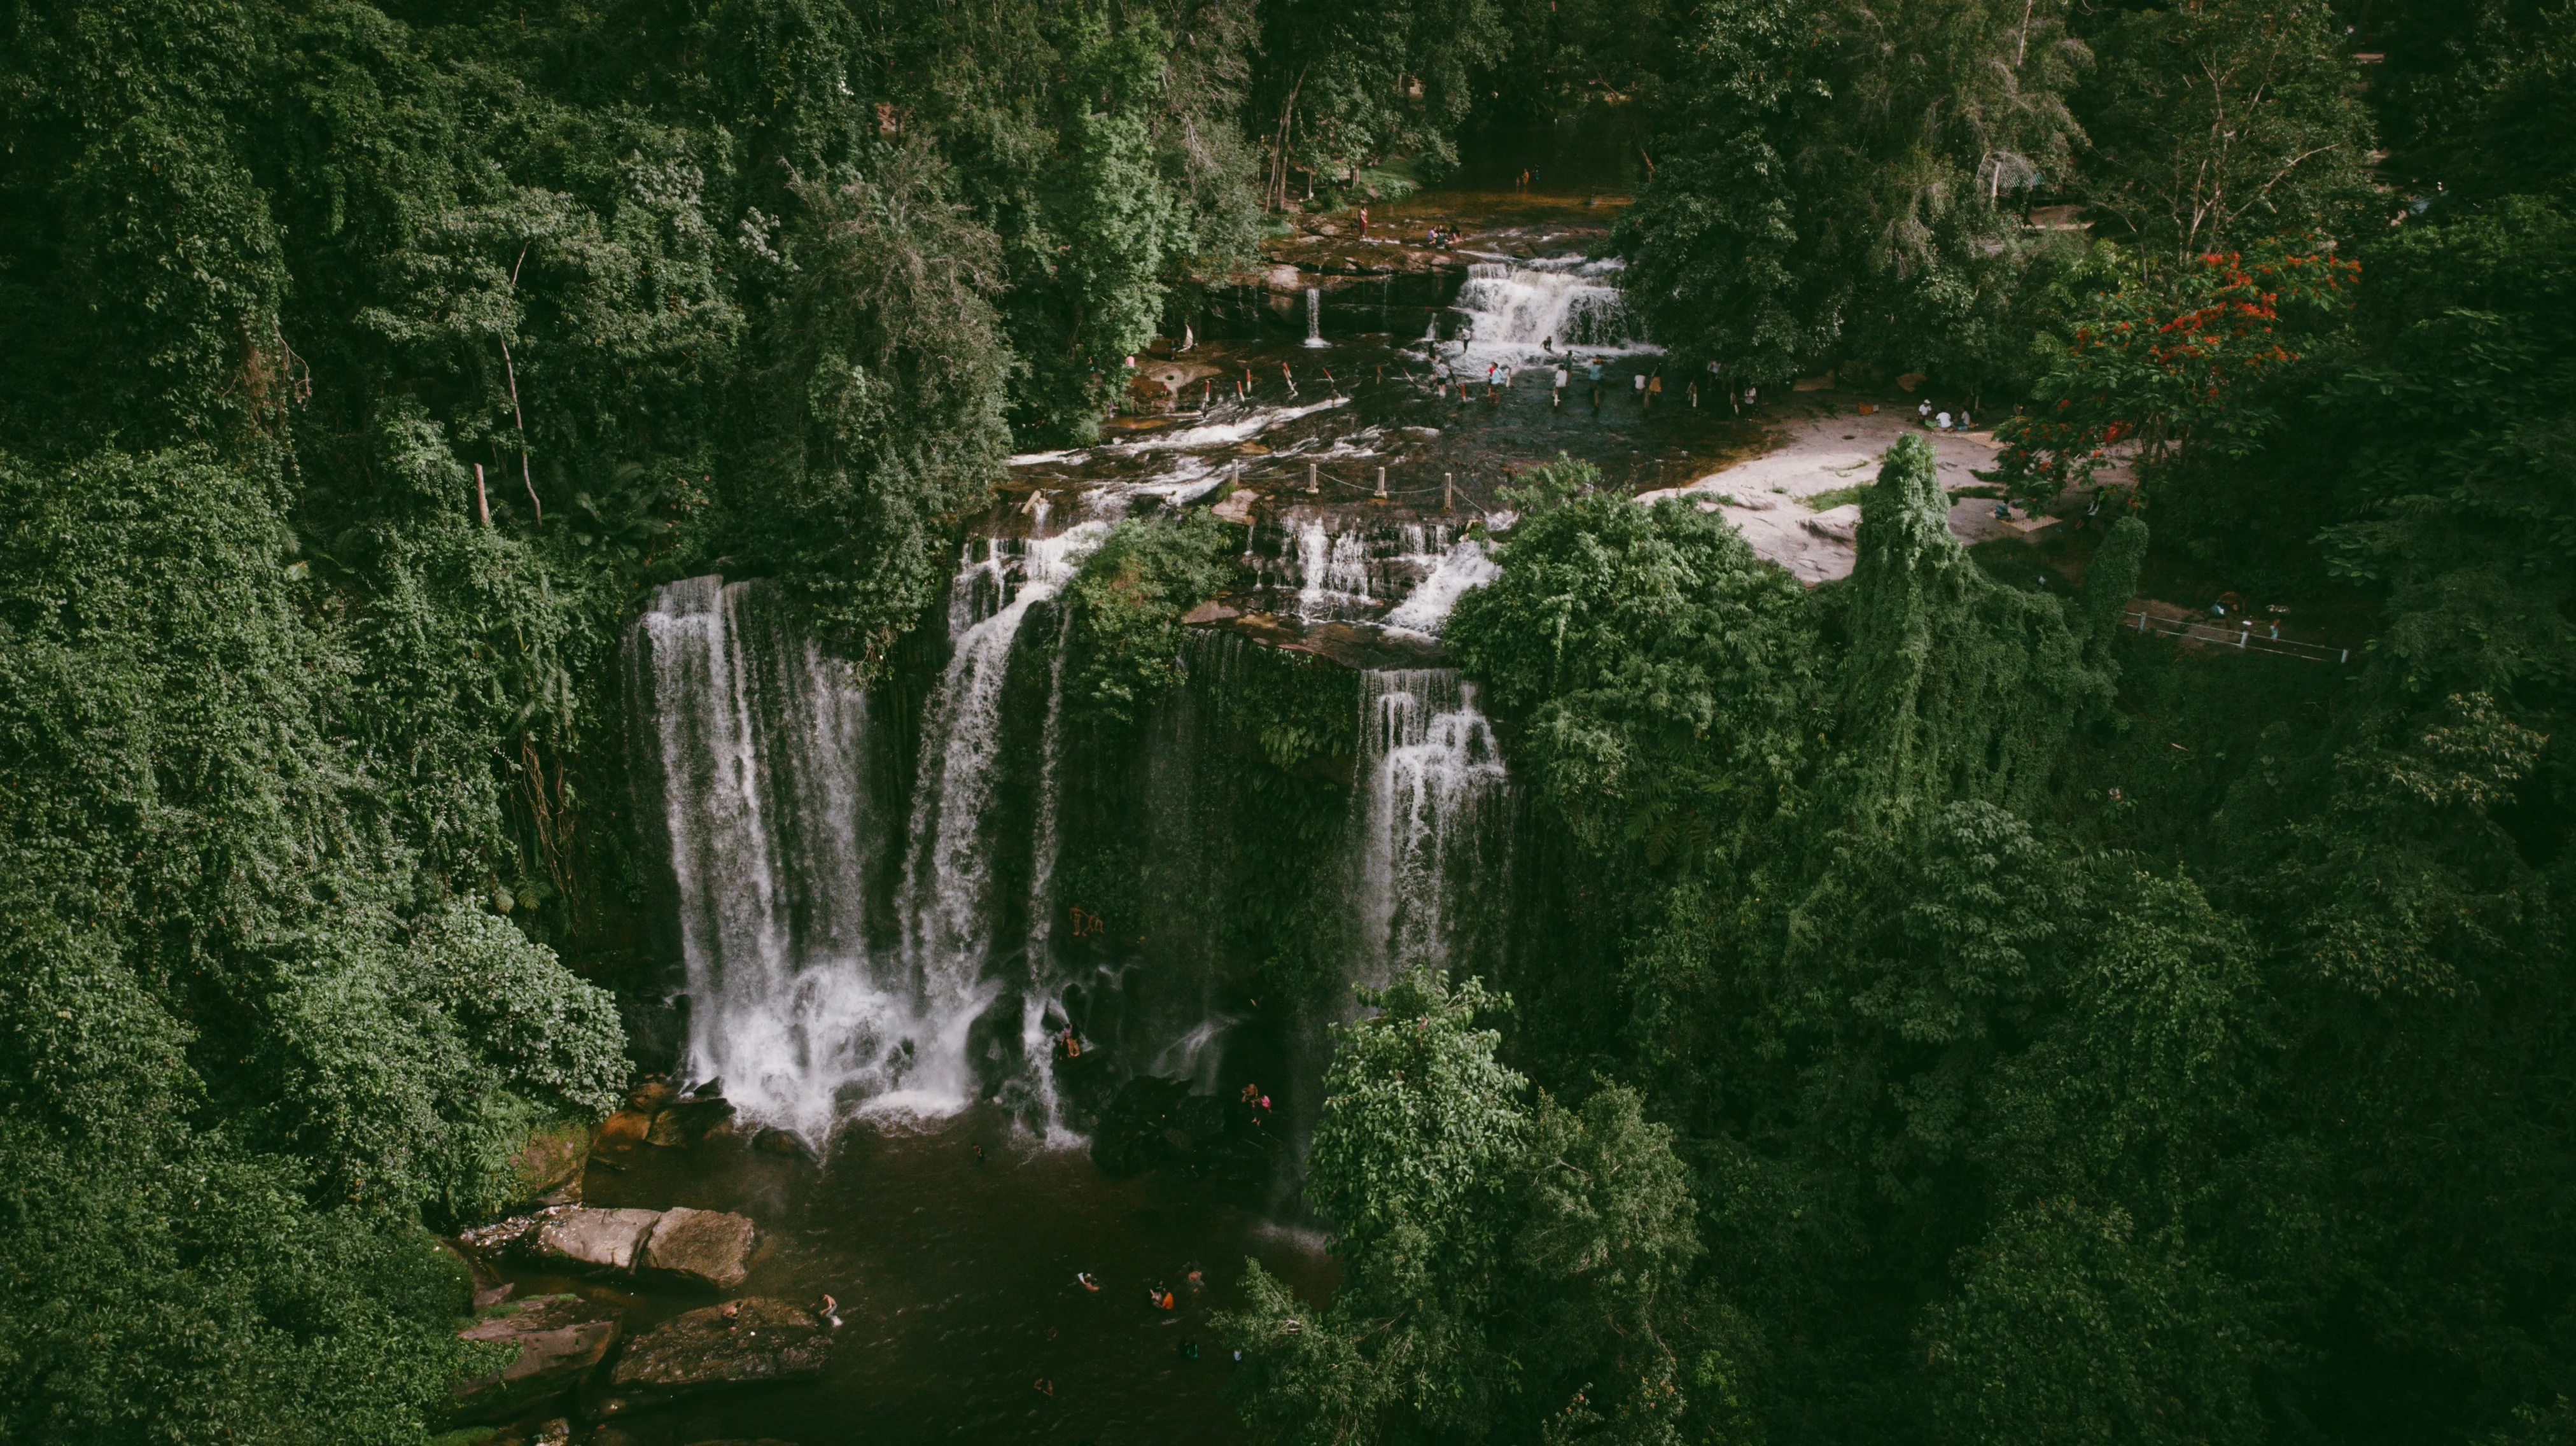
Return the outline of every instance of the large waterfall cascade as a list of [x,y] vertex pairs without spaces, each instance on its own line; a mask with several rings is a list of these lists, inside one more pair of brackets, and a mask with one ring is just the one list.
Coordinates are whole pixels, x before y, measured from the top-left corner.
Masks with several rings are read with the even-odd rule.
[[691,1007],[687,1048],[695,1071],[724,1077],[732,1097],[753,1115],[814,1134],[828,1125],[843,1086],[870,1093],[894,1087],[902,1070],[899,1041],[919,1028],[914,1001],[889,960],[871,954],[864,913],[873,852],[886,835],[867,791],[867,701],[841,666],[780,626],[761,585],[701,577],[666,585],[634,627],[627,652],[630,707],[659,777],[661,818],[669,843]]
[[[639,804],[667,836],[688,1002],[687,1073],[719,1077],[743,1115],[821,1140],[851,1116],[944,1117],[991,1093],[1050,1134],[1060,1123],[1049,1034],[1072,1014],[1105,1031],[1124,1066],[1214,1083],[1248,1002],[1213,962],[1225,900],[1196,882],[1236,828],[1237,768],[1199,720],[1229,684],[1225,661],[1256,645],[1228,634],[1189,648],[1189,681],[1168,696],[1128,772],[1143,893],[1165,914],[1111,949],[1063,947],[1068,869],[1097,886],[1099,858],[1065,859],[1067,798],[1097,793],[1102,759],[1069,767],[1064,630],[1032,636],[1031,619],[1061,620],[1049,606],[1117,517],[1149,496],[1162,506],[1206,492],[1227,474],[1201,450],[1338,403],[1323,402],[1094,450],[1132,459],[1111,481],[1018,514],[1033,535],[977,537],[964,547],[946,600],[944,663],[920,705],[917,748],[896,743],[911,730],[853,683],[849,669],[796,633],[765,584],[700,577],[662,587],[627,641],[628,699],[639,756]],[[1350,879],[1350,977],[1381,980],[1400,959],[1449,960],[1502,850],[1503,763],[1470,686],[1446,669],[1362,674],[1349,824],[1331,876]],[[1348,521],[1319,510],[1261,523],[1244,561],[1267,608],[1312,623],[1356,621],[1432,639],[1458,597],[1495,574],[1483,544],[1445,521]],[[1026,467],[1079,462],[1051,454],[1013,459]]]
[[[972,542],[950,588],[950,662],[927,704],[910,827],[899,829],[872,804],[866,698],[840,665],[780,624],[761,584],[697,578],[665,586],[635,626],[628,650],[630,703],[653,748],[677,894],[689,1014],[689,1072],[724,1079],[728,1095],[747,1115],[820,1138],[850,1109],[941,1116],[969,1103],[979,1087],[968,1032],[1004,987],[991,954],[1004,904],[990,865],[1002,693],[1015,640],[1033,607],[1056,594],[1106,526],[1089,522],[1048,540]],[[902,857],[892,939],[870,943],[869,904],[890,851]],[[1052,839],[1039,840],[1038,855],[1052,869]],[[1042,988],[1023,990],[1042,1014]]]

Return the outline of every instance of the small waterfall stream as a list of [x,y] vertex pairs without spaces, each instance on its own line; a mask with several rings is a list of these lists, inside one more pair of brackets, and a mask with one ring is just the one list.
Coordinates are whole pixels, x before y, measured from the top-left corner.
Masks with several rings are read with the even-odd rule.
[[1356,965],[1363,982],[1382,986],[1403,968],[1417,963],[1447,968],[1471,941],[1470,915],[1505,875],[1507,777],[1491,725],[1476,705],[1475,687],[1452,668],[1373,671],[1362,674],[1354,920],[1360,935]]
[[1027,541],[1015,558],[997,539],[969,545],[950,592],[950,663],[927,708],[909,838],[912,849],[899,896],[904,952],[922,1002],[921,1022],[931,1037],[915,1040],[914,1072],[899,1090],[870,1103],[876,1108],[948,1114],[973,1100],[979,1079],[967,1052],[968,1033],[1003,987],[993,970],[999,911],[992,866],[997,851],[990,811],[998,779],[1003,695],[1014,645],[1032,607],[1055,596],[1108,525],[1091,521],[1050,539]]

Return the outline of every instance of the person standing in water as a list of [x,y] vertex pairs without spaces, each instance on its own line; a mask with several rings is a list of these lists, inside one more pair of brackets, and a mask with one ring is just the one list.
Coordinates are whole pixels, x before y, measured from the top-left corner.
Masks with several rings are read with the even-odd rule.
[[1646,381],[1644,403],[1650,409],[1651,401],[1662,393],[1663,387],[1659,369],[1650,373]]
[[1561,409],[1562,394],[1569,384],[1570,375],[1567,367],[1560,361],[1555,367],[1553,373],[1552,409]]
[[1357,210],[1357,221],[1358,235],[1363,238],[1367,236],[1369,224],[1369,215],[1367,207],[1363,206]]
[[1587,380],[1590,386],[1593,409],[1598,412],[1602,403],[1601,387],[1604,373],[1604,358],[1596,357],[1587,363],[1586,372]]

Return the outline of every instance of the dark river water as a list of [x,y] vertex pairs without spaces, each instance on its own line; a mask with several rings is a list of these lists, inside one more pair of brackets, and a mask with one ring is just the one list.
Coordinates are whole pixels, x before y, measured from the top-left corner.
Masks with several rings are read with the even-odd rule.
[[[998,1119],[975,1112],[913,1132],[844,1129],[827,1165],[762,1154],[722,1140],[684,1151],[643,1151],[625,1173],[593,1168],[585,1196],[592,1205],[731,1209],[759,1221],[765,1243],[742,1293],[807,1302],[828,1291],[844,1317],[829,1373],[815,1382],[722,1396],[621,1420],[639,1446],[679,1446],[712,1438],[774,1438],[816,1446],[847,1442],[1223,1442],[1243,1435],[1222,1396],[1232,1365],[1209,1327],[1210,1313],[1238,1303],[1245,1259],[1256,1258],[1309,1300],[1328,1297],[1333,1273],[1316,1236],[1270,1222],[1257,1198],[1163,1172],[1124,1182],[1107,1178],[1081,1149],[1043,1148]],[[629,1334],[705,1300],[614,1293],[595,1283],[523,1276],[521,1290],[574,1289],[627,1304]],[[1148,1305],[1146,1289],[1159,1282],[1176,1294],[1173,1312]],[[1102,1285],[1095,1294],[1077,1281],[1084,1271]]]

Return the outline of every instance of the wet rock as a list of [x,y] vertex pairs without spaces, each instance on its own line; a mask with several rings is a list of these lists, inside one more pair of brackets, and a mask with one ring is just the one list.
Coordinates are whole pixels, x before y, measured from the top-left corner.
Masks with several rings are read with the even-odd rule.
[[624,1109],[611,1114],[594,1131],[590,1151],[594,1158],[622,1159],[644,1145],[655,1117],[639,1109]]
[[573,1207],[547,1214],[524,1242],[526,1250],[541,1260],[569,1268],[621,1272],[632,1272],[644,1241],[661,1218],[661,1212],[638,1209],[608,1209]]
[[649,1118],[673,1102],[678,1094],[677,1088],[667,1077],[659,1075],[646,1075],[629,1088],[627,1096],[627,1107]]
[[516,1347],[517,1355],[492,1371],[462,1380],[454,1387],[452,1414],[460,1422],[497,1420],[571,1391],[603,1360],[619,1334],[620,1311],[570,1295],[551,1295],[504,1303],[489,1310],[457,1335],[461,1340]]
[[791,1131],[777,1128],[764,1128],[755,1135],[752,1142],[753,1149],[761,1153],[790,1158],[812,1159],[814,1153],[803,1137]]
[[741,1215],[681,1207],[664,1212],[648,1233],[636,1262],[638,1271],[678,1282],[724,1291],[738,1288],[746,1277],[757,1236],[753,1222]]
[[603,1418],[709,1391],[806,1379],[821,1374],[830,1360],[832,1336],[828,1327],[808,1310],[774,1298],[751,1297],[678,1315],[631,1339],[593,1399],[592,1414]]
[[647,1143],[662,1147],[685,1147],[695,1145],[730,1122],[736,1108],[721,1097],[686,1098],[665,1108],[656,1115],[646,1137]]

